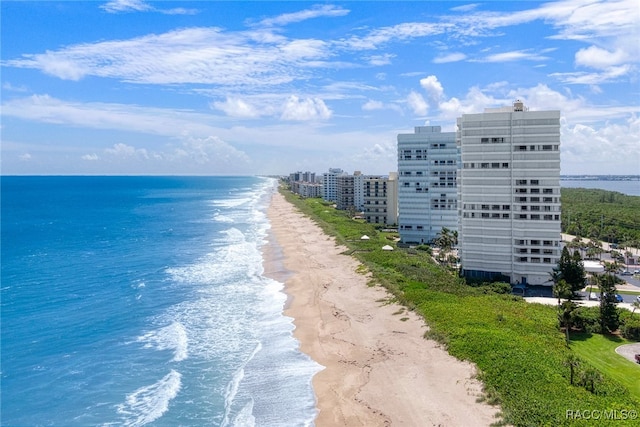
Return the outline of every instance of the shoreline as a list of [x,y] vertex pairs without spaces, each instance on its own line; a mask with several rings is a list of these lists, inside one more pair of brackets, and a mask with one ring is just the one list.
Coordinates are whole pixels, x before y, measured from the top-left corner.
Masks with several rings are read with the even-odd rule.
[[451,425],[486,426],[497,421],[498,408],[477,401],[482,394],[482,385],[475,377],[475,366],[451,357],[436,341],[423,339],[427,327],[421,317],[392,301],[392,296],[380,286],[372,287],[367,285],[368,276],[355,272],[359,264],[355,258],[340,254],[346,249],[337,246],[334,239],[326,234],[310,219],[301,213],[278,192],[273,192],[267,213],[271,225],[268,242],[263,248],[265,275],[284,282],[287,299],[283,312],[294,319],[294,337],[300,342],[300,350],[324,367],[312,379],[318,412],[315,426],[406,426]]

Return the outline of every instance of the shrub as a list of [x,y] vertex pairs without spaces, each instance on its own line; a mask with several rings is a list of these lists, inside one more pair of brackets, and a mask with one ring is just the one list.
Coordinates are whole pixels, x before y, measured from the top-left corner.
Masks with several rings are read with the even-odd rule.
[[640,341],[640,319],[636,318],[628,317],[625,321],[624,325],[622,327],[622,333],[623,337],[631,340]]
[[574,310],[572,316],[572,323],[574,328],[590,333],[601,333],[600,316],[599,307],[586,307],[582,306]]
[[431,255],[432,254],[432,250],[431,246],[427,245],[418,245],[416,248],[417,250],[424,251]]

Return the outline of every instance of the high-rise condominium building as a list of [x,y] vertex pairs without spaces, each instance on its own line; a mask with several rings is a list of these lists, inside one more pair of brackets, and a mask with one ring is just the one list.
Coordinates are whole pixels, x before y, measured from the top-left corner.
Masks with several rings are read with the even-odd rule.
[[322,186],[322,196],[325,201],[337,202],[337,177],[345,174],[344,170],[337,168],[332,168],[327,172],[323,173]]
[[519,100],[511,107],[488,109],[479,114],[465,114],[457,120],[457,140],[461,155],[461,167],[458,180],[460,217],[459,236],[459,250],[464,276],[485,280],[507,276],[511,283],[540,285],[551,284],[549,274],[559,259],[561,238],[560,219],[560,111],[529,111]]
[[430,243],[445,228],[454,231],[458,228],[457,192],[456,185],[458,154],[455,132],[441,132],[441,126],[420,126],[415,128],[413,134],[401,134],[397,135],[398,147],[398,208],[399,214],[398,221],[400,238],[403,243]]

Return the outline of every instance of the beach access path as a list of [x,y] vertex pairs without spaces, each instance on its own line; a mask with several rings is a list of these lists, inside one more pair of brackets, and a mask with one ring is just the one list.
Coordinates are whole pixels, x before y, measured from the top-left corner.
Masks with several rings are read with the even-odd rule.
[[346,248],[337,246],[333,238],[325,234],[319,227],[276,192],[273,196],[268,211],[271,227],[270,243],[265,246],[265,274],[284,282],[289,299],[284,313],[292,317],[296,328],[293,335],[300,341],[301,350],[325,368],[314,376],[313,385],[319,411],[315,425],[319,427],[357,426],[420,426],[487,426],[494,422],[499,409],[477,401],[481,395],[482,384],[476,380],[474,366],[451,356],[435,342],[423,337],[426,330],[424,319],[391,301],[391,296],[384,288],[367,286],[367,276],[356,271],[359,264],[353,257],[341,254]]

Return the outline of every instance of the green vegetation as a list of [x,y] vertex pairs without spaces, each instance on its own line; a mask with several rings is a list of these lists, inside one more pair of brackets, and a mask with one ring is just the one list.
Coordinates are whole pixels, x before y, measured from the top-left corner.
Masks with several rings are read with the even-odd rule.
[[627,195],[621,193],[595,189],[569,188],[561,188],[562,210],[562,231],[569,234],[596,239],[618,244],[622,247],[633,247],[640,248],[640,197]]
[[605,335],[575,334],[571,343],[571,347],[578,356],[598,369],[599,371],[616,380],[626,387],[636,400],[640,401],[640,366],[622,357],[615,353],[615,349],[619,346],[632,343],[632,342],[616,336]]
[[[558,329],[556,307],[526,303],[522,298],[510,294],[508,285],[487,283],[468,285],[450,268],[436,264],[428,251],[395,247],[393,240],[398,234],[384,232],[370,224],[350,218],[346,212],[337,211],[319,199],[302,199],[284,190],[285,196],[341,244],[371,272],[371,286],[381,284],[390,291],[394,299],[423,316],[430,328],[427,336],[438,341],[455,357],[475,363],[479,370],[479,378],[485,385],[485,401],[501,405],[504,422],[517,426],[562,425],[593,425],[593,420],[577,420],[566,417],[569,410],[626,410],[640,408],[640,399],[607,371],[602,371],[585,359],[578,360],[579,367],[567,363],[573,353],[566,345],[563,335]],[[634,425],[634,421],[618,420],[610,423],[616,425]],[[383,245],[394,245],[395,251],[381,251]],[[640,367],[636,367],[635,379],[640,375]],[[365,233],[371,240],[359,240]],[[576,377],[572,384],[572,372]]]

